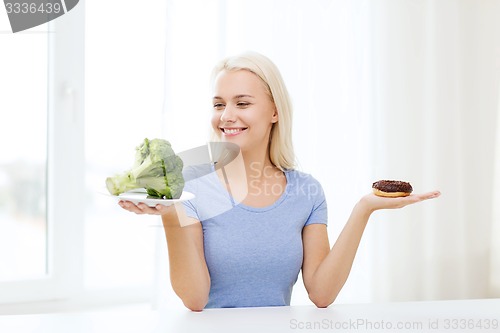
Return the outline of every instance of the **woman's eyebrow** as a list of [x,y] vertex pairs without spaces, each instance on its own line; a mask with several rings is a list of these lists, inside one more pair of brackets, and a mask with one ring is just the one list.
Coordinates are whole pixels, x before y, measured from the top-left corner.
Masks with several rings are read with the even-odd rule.
[[254,98],[254,96],[246,94],[239,94],[241,95],[237,95],[233,97],[233,99],[246,98]]
[[[232,99],[247,98],[255,98],[254,96],[246,94],[240,94],[238,95],[237,95],[233,97],[232,98]],[[213,99],[214,100],[225,100],[222,97],[218,96],[214,96]]]

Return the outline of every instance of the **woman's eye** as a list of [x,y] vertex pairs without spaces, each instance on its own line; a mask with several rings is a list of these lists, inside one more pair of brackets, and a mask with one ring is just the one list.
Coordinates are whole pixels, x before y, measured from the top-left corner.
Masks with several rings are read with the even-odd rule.
[[251,104],[250,103],[244,102],[238,102],[237,105],[238,107],[243,108],[247,107]]
[[224,109],[225,105],[224,107],[224,104],[220,103],[216,103],[213,105],[214,109],[219,110]]

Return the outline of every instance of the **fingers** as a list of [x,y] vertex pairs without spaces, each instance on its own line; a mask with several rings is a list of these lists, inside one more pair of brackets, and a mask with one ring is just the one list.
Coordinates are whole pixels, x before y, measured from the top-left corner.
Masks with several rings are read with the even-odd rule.
[[143,203],[135,204],[129,201],[123,201],[123,200],[118,203],[122,208],[126,210],[137,214],[141,214],[160,215],[165,214],[168,208],[162,205],[157,205],[153,207],[151,207]]
[[415,195],[413,196],[419,200],[417,201],[421,201],[436,198],[440,196],[441,194],[441,192],[439,191],[433,191],[431,192],[424,193],[422,194]]
[[433,192],[429,192],[420,194],[413,194],[409,196],[400,198],[401,200],[401,204],[400,206],[396,205],[396,208],[400,208],[408,205],[435,198],[439,197],[441,193],[438,191],[431,191]]
[[439,191],[432,191],[434,192],[430,192],[428,198],[429,199],[431,199],[439,197],[441,194],[441,192]]

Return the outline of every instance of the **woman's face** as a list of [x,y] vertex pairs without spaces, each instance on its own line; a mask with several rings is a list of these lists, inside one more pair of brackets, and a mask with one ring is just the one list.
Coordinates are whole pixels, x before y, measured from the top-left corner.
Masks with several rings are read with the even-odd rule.
[[270,133],[273,123],[278,122],[278,116],[274,105],[266,91],[263,83],[258,76],[246,70],[240,70],[236,71],[223,71],[218,74],[215,80],[214,91],[212,125],[214,130],[222,140],[238,144],[240,148],[243,152],[252,149],[267,149]]

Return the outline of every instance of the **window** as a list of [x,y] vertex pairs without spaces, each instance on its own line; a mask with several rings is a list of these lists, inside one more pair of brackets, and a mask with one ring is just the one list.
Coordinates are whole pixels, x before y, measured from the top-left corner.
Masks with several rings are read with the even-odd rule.
[[0,160],[0,254],[1,265],[0,272],[0,303],[5,303],[64,298],[70,294],[78,282],[78,261],[80,250],[77,245],[81,214],[75,214],[82,203],[82,191],[76,191],[83,176],[82,122],[83,70],[83,5],[69,14],[42,26],[14,34],[10,32],[6,15],[0,18],[2,53],[0,67],[2,72],[0,108],[8,114],[7,121],[1,121],[0,137],[2,144],[2,156]]
[[0,140],[2,148],[0,158],[0,263],[0,281],[10,281],[22,279],[44,277],[47,273],[47,221],[46,217],[47,187],[47,101],[48,79],[47,66],[48,46],[47,27],[36,32],[13,35],[8,30],[8,22],[2,22],[1,30],[7,32],[0,34],[2,49],[0,69],[3,78],[0,82],[0,89],[2,96],[0,103],[2,114],[9,114],[0,124]]
[[[165,14],[157,3],[143,4],[156,7],[140,25],[131,25],[137,15],[136,6],[124,6],[118,1],[88,4],[81,0],[71,12],[45,25],[15,35],[10,32],[6,15],[2,20],[2,42],[11,53],[2,56],[2,73],[9,73],[1,81],[3,91],[9,96],[0,100],[1,110],[13,110],[8,123],[2,122],[1,144],[12,143],[0,159],[0,244],[2,265],[0,269],[0,304],[41,300],[58,300],[63,308],[128,301],[150,300],[153,295],[157,257],[156,247],[163,245],[163,232],[157,217],[138,217],[120,209],[114,200],[103,194],[105,178],[130,166],[133,161],[135,147],[146,137],[161,137],[163,129],[165,31],[157,22],[164,22]],[[113,26],[109,24],[109,12],[115,12]],[[21,189],[24,185],[29,191],[17,193],[9,188]],[[25,178],[13,178],[14,171]],[[21,171],[29,171],[25,177]],[[149,32],[149,38],[142,37]]]

